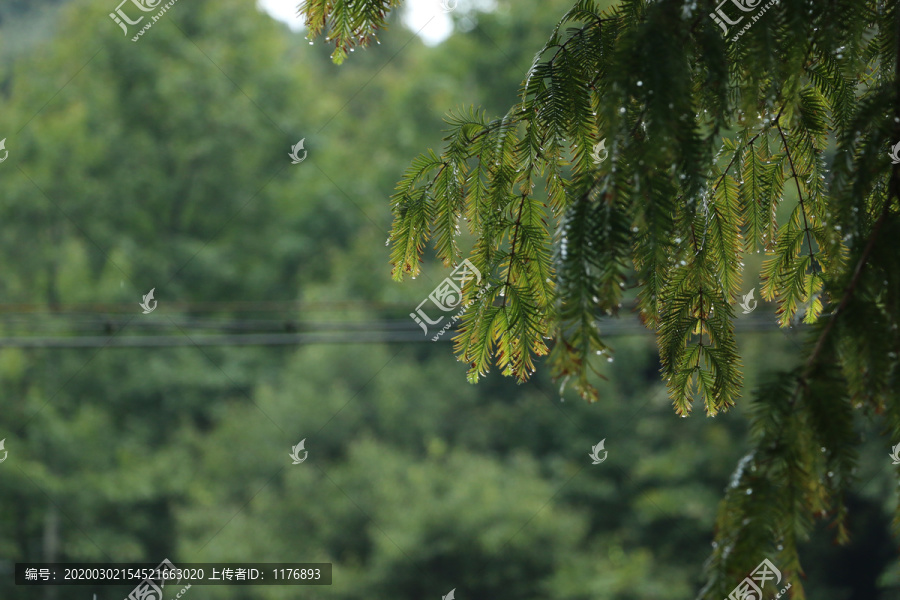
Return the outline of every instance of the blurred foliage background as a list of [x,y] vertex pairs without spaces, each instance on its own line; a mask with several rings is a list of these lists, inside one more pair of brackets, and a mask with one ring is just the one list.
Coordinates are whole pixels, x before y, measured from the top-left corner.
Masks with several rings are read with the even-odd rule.
[[[193,587],[184,597],[223,600],[438,598],[455,588],[459,600],[668,600],[694,597],[710,545],[716,505],[742,455],[746,424],[742,406],[717,419],[676,419],[660,381],[651,332],[618,336],[599,404],[563,397],[543,373],[521,387],[495,373],[479,386],[469,385],[447,342],[361,342],[268,346],[199,345],[202,334],[311,330],[314,326],[402,321],[448,272],[433,261],[416,282],[391,284],[385,239],[390,223],[388,196],[413,155],[439,143],[446,110],[474,104],[497,114],[514,101],[522,76],[570,0],[500,1],[491,12],[456,11],[457,32],[442,44],[428,48],[397,20],[380,42],[335,68],[322,44],[312,44],[257,9],[252,0],[180,1],[135,44],[109,18],[113,1],[7,0],[0,2],[0,131],[10,155],[0,167],[0,326],[3,338],[97,336],[96,348],[0,347],[0,432],[10,456],[0,467],[0,599],[125,598],[130,587],[17,588],[11,579],[15,561],[333,562],[335,583],[329,587]],[[810,598],[836,600],[900,598],[896,546],[888,534],[889,515],[897,499],[884,437],[863,430],[866,439],[850,547],[835,548],[824,530],[803,550]],[[748,390],[761,382],[769,370],[792,364],[797,344],[790,332],[767,330],[740,334]],[[159,333],[184,337],[184,347],[116,347],[101,340]],[[301,165],[291,165],[286,153],[302,137],[309,155]],[[159,310],[142,316],[137,301],[154,287]],[[304,438],[309,460],[292,466],[287,453]],[[609,460],[592,466],[587,453],[604,438]],[[755,316],[774,321],[770,306],[761,305]]]

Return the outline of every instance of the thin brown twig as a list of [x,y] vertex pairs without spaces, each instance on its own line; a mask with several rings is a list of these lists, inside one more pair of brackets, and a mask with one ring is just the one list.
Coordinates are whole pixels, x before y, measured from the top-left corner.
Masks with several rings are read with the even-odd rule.
[[891,185],[892,190],[886,200],[880,216],[873,229],[866,246],[857,263],[850,281],[845,289],[840,302],[819,337],[815,347],[806,363],[802,378],[805,379],[818,357],[824,346],[825,340],[834,326],[837,318],[847,306],[855,290],[865,266],[877,240],[881,228],[889,213],[893,199],[900,198],[898,194],[898,187],[894,182],[898,180],[897,169],[895,165]]
[[[816,260],[813,253],[813,248],[811,239],[810,230],[807,219],[806,208],[800,187],[799,180],[786,138],[779,121],[780,116],[773,121],[779,132],[789,163],[797,191],[804,224],[804,230],[806,234],[809,253],[810,258],[814,261]],[[815,261],[813,267],[815,270]]]
[[[763,133],[769,129],[769,127],[764,127],[763,129],[738,148],[731,160],[714,186],[711,194],[714,194],[720,184],[724,179],[728,172],[735,162],[745,146],[754,143]],[[782,114],[786,105],[785,103],[780,109],[774,120],[775,124]]]
[[522,213],[528,193],[523,191],[514,230],[513,237],[511,241],[511,252],[509,258],[509,262],[506,280],[504,284],[504,297],[502,307],[506,306],[509,295],[511,274],[513,267],[513,262],[515,255],[515,251],[518,233],[520,225]]

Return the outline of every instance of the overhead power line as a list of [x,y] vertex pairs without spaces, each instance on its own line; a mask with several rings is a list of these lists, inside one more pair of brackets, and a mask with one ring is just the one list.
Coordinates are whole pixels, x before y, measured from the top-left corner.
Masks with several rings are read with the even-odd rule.
[[[146,319],[140,314],[125,322],[118,319],[104,322],[114,329],[105,333],[95,324],[92,329],[98,329],[98,334],[92,335],[12,336],[0,337],[0,347],[61,349],[106,347],[127,348],[206,346],[296,346],[323,344],[404,343],[431,343],[433,338],[441,329],[435,325],[425,334],[413,320],[369,320],[352,322],[215,321],[183,319],[168,321]],[[635,318],[620,319],[602,318],[599,324],[601,336],[608,337],[654,335]],[[763,333],[779,331],[788,336],[788,331],[780,329],[770,313],[759,312],[750,317],[738,318],[735,322],[735,331]],[[127,329],[165,329],[169,334],[125,335],[114,333],[126,327],[127,322]],[[452,328],[435,341],[450,342],[457,331]],[[251,333],[230,333],[249,329],[257,329]],[[226,333],[209,333],[210,330],[220,330]]]
[[[356,310],[396,311],[408,309],[407,304],[363,301],[330,301],[312,302],[290,301],[250,301],[182,302],[165,300],[166,309],[178,312],[200,313],[207,312],[233,313],[240,312],[300,312],[313,311],[330,312]],[[95,314],[133,314],[138,302],[121,302],[119,303],[68,303],[48,304],[26,303],[0,303],[0,314],[54,314],[63,315],[80,314],[84,315]]]

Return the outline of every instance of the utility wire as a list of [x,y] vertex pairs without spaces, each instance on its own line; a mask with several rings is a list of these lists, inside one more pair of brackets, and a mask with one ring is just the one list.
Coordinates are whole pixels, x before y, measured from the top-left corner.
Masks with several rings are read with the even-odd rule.
[[[318,302],[284,301],[181,302],[173,301],[165,301],[166,308],[179,312],[189,312],[193,313],[206,312],[258,312],[311,311],[382,310],[401,310],[408,309],[408,304],[365,301],[324,301]],[[45,314],[105,314],[112,313],[129,314],[134,312],[139,302],[122,303],[82,303],[74,304],[0,303],[0,314],[26,314],[30,313]]]
[[[164,330],[190,330],[192,334],[115,335],[123,321],[114,319],[97,328],[97,335],[12,336],[0,337],[0,347],[60,349],[110,347],[132,347],[241,346],[296,346],[326,344],[393,343],[430,343],[444,322],[431,327],[426,334],[412,319],[370,320],[355,322],[294,322],[272,321],[261,327],[259,322],[214,322],[193,320],[175,321],[133,321],[129,328]],[[598,323],[602,337],[643,336],[654,334],[635,319],[602,318]],[[761,312],[751,317],[737,319],[734,326],[737,332],[761,333],[774,332],[788,333],[777,325],[771,315]],[[450,342],[457,332],[456,328],[451,328],[435,341]],[[236,334],[229,332],[254,329],[254,333]],[[227,333],[209,334],[209,330],[219,330]]]

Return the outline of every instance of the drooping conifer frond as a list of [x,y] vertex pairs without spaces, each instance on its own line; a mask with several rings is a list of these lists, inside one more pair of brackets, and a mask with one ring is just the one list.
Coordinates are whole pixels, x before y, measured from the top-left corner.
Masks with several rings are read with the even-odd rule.
[[[711,15],[719,4],[710,0],[625,0],[604,11],[595,0],[578,0],[553,30],[524,77],[520,101],[495,119],[473,110],[451,114],[443,151],[422,153],[399,182],[393,201],[392,261],[395,280],[419,273],[425,245],[432,239],[438,256],[447,267],[467,256],[493,285],[476,298],[465,315],[454,348],[475,382],[494,365],[522,382],[534,372],[534,358],[549,352],[550,369],[588,400],[598,399],[599,364],[609,352],[598,317],[617,313],[624,300],[633,297],[642,321],[657,333],[662,370],[676,413],[687,415],[698,400],[710,416],[733,405],[742,391],[741,361],[734,333],[734,306],[741,291],[755,286],[744,280],[744,255],[763,251],[761,298],[777,303],[778,322],[785,327],[804,321],[809,342],[797,368],[774,376],[753,398],[753,440],[723,500],[704,598],[723,598],[764,556],[776,557],[796,599],[804,597],[798,548],[818,517],[832,521],[839,543],[848,539],[843,496],[854,482],[857,415],[884,415],[887,431],[900,438],[900,253],[893,244],[900,232],[900,164],[892,164],[887,151],[900,140],[900,10],[897,3],[871,0],[779,0],[752,21],[749,13],[725,35]],[[382,25],[384,0],[308,0],[306,13],[316,34],[326,26],[343,44]],[[456,240],[462,219],[476,239],[471,249],[460,248]]]
[[333,41],[336,47],[330,58],[337,64],[341,64],[347,57],[349,52],[356,46],[365,47],[374,37],[377,30],[386,28],[386,18],[389,11],[401,5],[401,0],[300,0],[298,11],[309,29],[309,37],[316,37],[327,29],[326,41]]

